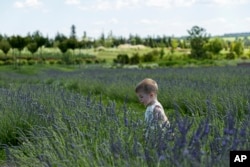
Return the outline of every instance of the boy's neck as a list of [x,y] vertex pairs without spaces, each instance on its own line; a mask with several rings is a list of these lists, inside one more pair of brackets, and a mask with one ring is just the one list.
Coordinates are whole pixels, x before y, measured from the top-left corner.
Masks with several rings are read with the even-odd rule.
[[154,98],[147,106],[147,107],[152,105],[157,102],[157,98]]

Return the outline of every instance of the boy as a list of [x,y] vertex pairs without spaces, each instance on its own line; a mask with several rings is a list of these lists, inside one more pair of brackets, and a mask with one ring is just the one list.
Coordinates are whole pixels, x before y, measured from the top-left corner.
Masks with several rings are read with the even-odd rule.
[[[162,152],[164,149],[164,134],[170,126],[170,124],[167,117],[161,104],[158,100],[157,97],[158,87],[157,82],[149,78],[147,78],[138,83],[135,89],[135,91],[138,97],[140,102],[144,104],[147,108],[146,107],[145,118],[146,125],[145,134],[145,142],[146,146],[144,152],[145,150],[145,156],[147,163],[149,167],[154,166],[157,162],[157,161],[162,154]],[[153,151],[156,149],[156,152]]]
[[[155,132],[153,131],[157,129],[155,128],[160,128],[162,131],[165,127],[169,127],[171,125],[170,124],[167,117],[161,104],[158,100],[157,97],[158,87],[157,82],[149,78],[147,78],[138,83],[135,89],[135,91],[138,97],[140,102],[144,104],[147,108],[146,109],[145,115],[146,129],[145,136],[147,141],[149,137],[151,138],[148,133]],[[152,134],[154,135],[156,133]]]

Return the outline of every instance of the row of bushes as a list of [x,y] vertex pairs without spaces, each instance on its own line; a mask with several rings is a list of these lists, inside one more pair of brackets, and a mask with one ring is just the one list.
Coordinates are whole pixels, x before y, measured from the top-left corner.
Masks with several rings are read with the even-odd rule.
[[135,64],[139,64],[141,62],[153,62],[160,58],[162,58],[164,54],[163,50],[155,50],[157,49],[153,50],[140,56],[139,53],[135,53],[130,57],[129,58],[128,54],[118,54],[116,59],[114,59],[114,63],[123,65],[127,64],[131,64],[131,65]]
[[82,64],[86,63],[87,64],[91,64],[96,63],[94,64],[104,63],[105,61],[106,60],[101,60],[94,58],[96,57],[90,58],[72,58],[71,56],[67,55],[64,56],[60,58],[46,58],[28,57],[24,56],[20,57],[4,56],[0,56],[0,65],[25,65],[44,64],[51,64],[49,65],[58,64],[65,64],[69,65],[74,64]]

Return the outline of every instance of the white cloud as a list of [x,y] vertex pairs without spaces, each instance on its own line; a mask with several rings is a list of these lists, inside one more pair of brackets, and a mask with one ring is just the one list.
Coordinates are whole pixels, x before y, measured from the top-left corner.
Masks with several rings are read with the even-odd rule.
[[168,7],[178,6],[176,7],[181,6],[189,6],[195,3],[198,0],[146,0],[145,2],[146,6],[153,7],[170,8]]
[[66,5],[67,4],[74,5],[78,5],[78,9],[79,8],[83,10],[95,10],[99,11],[118,10],[131,8],[154,7],[162,8],[179,7],[187,7],[198,4],[207,5],[231,5],[244,4],[249,3],[249,0],[93,0],[89,1],[71,0],[65,0]]
[[65,0],[65,4],[73,5],[77,5],[81,3],[80,0]]
[[139,3],[144,2],[143,0],[94,0],[90,2],[83,2],[79,8],[83,10],[96,10],[100,11],[115,10],[119,10],[123,9],[128,8],[140,7]]
[[27,0],[23,1],[18,1],[14,2],[14,7],[19,8],[39,8],[44,4],[39,0]]
[[212,4],[213,3],[220,5],[233,5],[242,4],[249,3],[249,0],[212,0]]

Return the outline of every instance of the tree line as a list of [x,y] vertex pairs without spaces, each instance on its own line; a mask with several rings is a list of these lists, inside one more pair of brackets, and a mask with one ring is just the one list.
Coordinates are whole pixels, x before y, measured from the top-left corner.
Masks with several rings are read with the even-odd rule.
[[153,48],[170,48],[171,52],[174,52],[176,48],[191,49],[191,58],[209,58],[213,54],[217,54],[223,49],[228,50],[234,55],[238,56],[242,55],[245,48],[250,46],[250,39],[246,38],[242,39],[236,39],[233,41],[226,41],[219,37],[211,38],[204,28],[198,26],[194,26],[189,30],[186,31],[190,34],[186,37],[179,38],[172,36],[150,36],[142,38],[138,35],[131,35],[127,38],[121,37],[117,37],[112,34],[112,31],[106,35],[103,32],[98,39],[93,39],[87,36],[85,31],[83,36],[79,39],[76,35],[76,28],[73,24],[71,27],[71,32],[69,37],[61,33],[57,33],[53,39],[48,37],[43,36],[42,32],[36,31],[33,34],[29,33],[25,36],[15,35],[9,36],[0,34],[0,51],[1,49],[6,56],[10,50],[18,50],[20,55],[25,46],[32,55],[37,52],[39,48],[45,47],[50,48],[59,48],[62,53],[68,52],[66,50],[72,49],[73,51],[78,48],[79,49],[96,48],[101,46],[109,48],[112,47],[117,47],[122,44],[141,45]]

